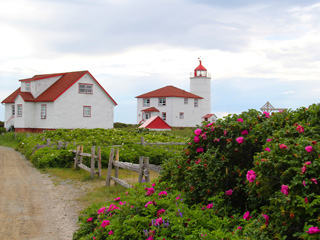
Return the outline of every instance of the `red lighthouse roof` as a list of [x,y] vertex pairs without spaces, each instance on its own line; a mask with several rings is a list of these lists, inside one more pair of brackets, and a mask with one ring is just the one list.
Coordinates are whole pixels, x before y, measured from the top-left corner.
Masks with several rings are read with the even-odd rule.
[[194,77],[207,77],[207,70],[202,64],[201,60],[199,59],[200,64],[199,65],[194,71]]
[[198,70],[207,71],[207,70],[202,64],[201,60],[199,60],[200,64],[199,65],[195,70],[196,72]]

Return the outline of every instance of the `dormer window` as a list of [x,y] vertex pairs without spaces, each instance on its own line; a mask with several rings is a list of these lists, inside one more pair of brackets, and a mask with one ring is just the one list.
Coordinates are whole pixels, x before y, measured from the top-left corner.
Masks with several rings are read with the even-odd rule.
[[25,82],[25,90],[26,92],[30,92],[30,84],[32,83],[28,82]]
[[79,83],[79,93],[88,94],[92,94],[93,92],[93,84],[81,83]]

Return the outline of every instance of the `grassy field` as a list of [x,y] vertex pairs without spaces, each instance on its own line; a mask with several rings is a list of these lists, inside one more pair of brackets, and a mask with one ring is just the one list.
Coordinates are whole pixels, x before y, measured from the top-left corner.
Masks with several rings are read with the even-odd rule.
[[[126,189],[120,185],[115,186],[114,182],[112,180],[110,188],[105,186],[107,173],[107,169],[102,169],[102,177],[100,178],[96,177],[91,180],[90,173],[81,169],[79,170],[69,169],[53,168],[49,168],[41,171],[44,173],[48,173],[52,180],[55,185],[64,184],[72,184],[76,187],[81,188],[84,194],[76,200],[82,202],[84,206],[87,206],[94,203],[101,203],[110,200],[114,199],[119,193],[127,191]],[[131,171],[123,169],[119,169],[119,178],[127,182],[132,185],[138,182],[138,173]],[[151,171],[150,176],[151,181],[157,178],[158,174]],[[113,169],[112,176],[115,175],[114,171]]]
[[17,133],[16,136],[13,132],[9,132],[7,133],[2,134],[4,135],[0,135],[0,145],[3,146],[14,148],[17,147],[21,140],[25,138],[28,135],[25,133]]

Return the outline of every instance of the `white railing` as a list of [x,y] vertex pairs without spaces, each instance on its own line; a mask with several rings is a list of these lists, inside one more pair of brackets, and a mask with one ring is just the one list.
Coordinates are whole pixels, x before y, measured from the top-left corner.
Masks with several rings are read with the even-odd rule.
[[[211,78],[211,73],[209,72],[207,72],[207,76],[196,76],[199,77],[207,77]],[[194,74],[194,72],[191,72],[190,75],[190,77],[195,77]]]
[[7,131],[12,127],[10,126],[14,126],[14,116],[11,116],[5,123],[5,127]]

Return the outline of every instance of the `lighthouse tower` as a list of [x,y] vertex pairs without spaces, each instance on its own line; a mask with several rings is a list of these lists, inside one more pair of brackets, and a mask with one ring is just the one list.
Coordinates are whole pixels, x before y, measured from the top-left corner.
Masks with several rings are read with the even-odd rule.
[[199,59],[200,64],[196,69],[195,67],[194,73],[191,74],[190,81],[190,92],[196,95],[203,97],[202,101],[201,102],[201,106],[199,103],[199,108],[201,108],[201,114],[203,114],[202,117],[206,115],[211,113],[211,79],[210,75],[207,71],[207,70],[202,64],[201,60]]

